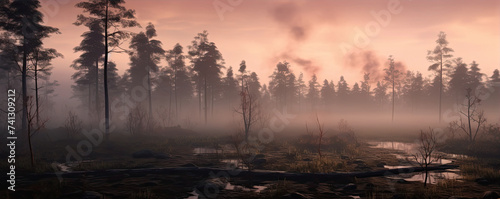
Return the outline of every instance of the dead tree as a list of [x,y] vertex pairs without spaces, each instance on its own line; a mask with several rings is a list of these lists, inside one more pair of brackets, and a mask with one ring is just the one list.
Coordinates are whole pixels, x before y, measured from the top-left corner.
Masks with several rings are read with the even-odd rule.
[[481,131],[481,130],[485,128],[486,119],[483,111],[478,109],[478,107],[481,101],[478,97],[472,94],[472,89],[467,87],[466,91],[467,91],[465,102],[463,105],[463,109],[459,109],[460,117],[459,121],[453,122],[453,125],[459,128],[467,137],[470,143],[475,142],[477,136]]
[[415,152],[412,156],[414,160],[418,163],[425,173],[424,186],[425,187],[427,183],[429,167],[432,163],[435,163],[441,159],[440,155],[436,154],[438,144],[436,136],[436,134],[432,128],[431,129],[430,127],[428,132],[421,131],[419,139],[419,144]]
[[355,144],[353,145],[355,146],[359,146],[359,143],[356,135],[354,131],[347,121],[343,119],[341,119],[338,123],[338,132],[339,132],[338,136],[341,138],[343,138],[346,142]]
[[319,133],[318,142],[318,146],[317,150],[319,155],[320,160],[322,158],[321,147],[322,143],[322,139],[324,134],[323,126],[325,125],[320,124],[320,122],[318,116],[316,115],[317,122],[318,126]]
[[127,118],[127,122],[126,126],[130,134],[135,135],[142,133],[140,132],[145,130],[144,129],[147,124],[147,113],[143,110],[141,106],[135,106],[129,113]]
[[235,111],[238,113],[242,115],[243,122],[244,128],[245,140],[248,141],[248,139],[251,128],[258,120],[257,104],[254,98],[255,97],[250,94],[248,87],[248,85],[244,86],[242,86],[242,89],[240,93],[241,100],[240,105],[240,109]]
[[72,111],[69,111],[68,114],[64,127],[67,133],[67,137],[68,139],[73,136],[75,136],[80,133],[83,128],[83,122],[78,118],[77,114]]

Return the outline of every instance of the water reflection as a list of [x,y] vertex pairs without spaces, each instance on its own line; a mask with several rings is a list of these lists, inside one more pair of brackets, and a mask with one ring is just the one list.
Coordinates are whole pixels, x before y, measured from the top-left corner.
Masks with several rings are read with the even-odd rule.
[[[462,179],[460,175],[452,171],[447,170],[447,171],[442,172],[434,171],[430,171],[428,174],[427,179],[427,183],[434,184],[438,183],[441,180],[447,179],[452,180],[457,180]],[[404,179],[405,181],[414,182],[424,182],[425,178],[425,172],[420,172],[416,173],[409,173],[401,174],[394,176],[387,176],[387,178],[396,180],[399,179]]]
[[[399,153],[394,154],[398,159],[407,160],[411,160],[414,158],[410,155],[417,152],[418,145],[415,143],[393,142],[373,142],[369,144],[371,144],[373,148],[380,148],[396,150],[404,153],[403,154]],[[439,180],[448,179],[461,179],[461,176],[459,175],[460,169],[448,169],[444,171],[429,171],[429,174],[427,178],[427,182],[432,184],[436,184]],[[425,178],[425,172],[417,172],[415,173],[405,173],[393,176],[387,176],[387,178],[392,179],[403,179],[407,181],[414,181],[424,182]],[[441,155],[447,158],[441,158],[435,163],[441,165],[453,163],[455,159],[468,157],[464,155],[450,154],[439,152],[437,152]],[[414,165],[385,165],[384,168],[389,169],[396,169],[409,168],[414,167]]]
[[194,154],[213,154],[222,153],[222,150],[220,149],[208,148],[200,147],[198,148],[194,148],[193,151]]
[[[249,192],[253,191],[254,192],[259,193],[264,190],[267,189],[268,186],[264,185],[255,185],[250,188],[244,186],[238,185],[234,185],[230,183],[226,183],[225,190],[240,191],[244,191]],[[197,190],[193,190],[193,191],[189,193],[191,195],[184,199],[197,199],[199,198],[199,194],[195,191]]]

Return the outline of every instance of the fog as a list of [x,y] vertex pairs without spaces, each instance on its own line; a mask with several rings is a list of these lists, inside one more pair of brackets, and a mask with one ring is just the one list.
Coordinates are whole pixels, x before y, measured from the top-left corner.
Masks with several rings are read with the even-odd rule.
[[[498,161],[500,153],[500,78],[498,54],[499,17],[498,2],[471,3],[467,1],[435,2],[372,1],[368,3],[333,1],[142,1],[30,1],[8,0],[0,2],[0,130],[2,135],[0,155],[8,158],[0,166],[9,168],[7,189],[1,189],[0,194],[9,198],[178,198],[329,198],[402,198],[452,198],[459,189],[462,197],[477,198],[477,193],[496,194],[500,180]],[[454,12],[467,7],[467,14]]]

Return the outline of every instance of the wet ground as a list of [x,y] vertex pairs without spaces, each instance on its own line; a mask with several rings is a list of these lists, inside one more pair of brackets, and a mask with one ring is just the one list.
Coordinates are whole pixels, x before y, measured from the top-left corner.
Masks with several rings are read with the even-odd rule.
[[[267,180],[251,179],[228,173],[215,178],[210,172],[203,175],[185,173],[179,174],[117,173],[113,175],[86,175],[76,178],[63,178],[61,182],[55,177],[34,181],[19,179],[24,182],[19,185],[19,191],[6,197],[17,198],[126,198],[187,198],[192,199],[209,197],[224,198],[382,198],[391,198],[398,195],[404,198],[446,198],[453,196],[480,197],[484,191],[500,191],[500,187],[496,184],[482,185],[461,179],[460,169],[431,172],[428,179],[431,188],[423,188],[424,175],[420,173],[414,173],[357,179],[333,179],[326,181],[297,182],[284,179]],[[369,144],[359,146],[356,153],[348,154],[343,154],[324,152],[323,159],[319,162],[317,153],[309,153],[305,152],[297,154],[291,152],[290,146],[283,145],[267,149],[253,159],[260,159],[262,163],[251,165],[256,169],[262,169],[286,172],[297,172],[301,169],[312,167],[316,164],[327,167],[336,166],[328,170],[335,172],[360,172],[399,168],[406,168],[414,166],[407,158],[414,146],[410,143],[388,142],[370,142]],[[120,168],[207,167],[217,168],[248,169],[247,164],[241,161],[241,157],[231,145],[224,145],[215,147],[183,147],[163,157],[158,153],[146,158],[134,158],[131,154],[88,160],[77,165],[73,164],[57,164],[59,169],[64,172],[83,170],[90,170],[109,167]],[[441,159],[440,164],[454,164],[464,156],[449,154],[443,154],[447,158]]]

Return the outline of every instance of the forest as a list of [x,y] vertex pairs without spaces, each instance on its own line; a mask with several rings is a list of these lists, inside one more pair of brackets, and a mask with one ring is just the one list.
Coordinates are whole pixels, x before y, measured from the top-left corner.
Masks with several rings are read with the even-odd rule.
[[[357,81],[315,68],[310,61],[288,55],[267,66],[253,66],[251,60],[243,58],[238,65],[231,66],[208,30],[193,31],[191,42],[166,46],[157,28],[158,22],[142,23],[138,13],[123,0],[85,0],[68,2],[79,11],[71,16],[75,28],[85,29],[70,53],[48,46],[44,41],[64,35],[58,28],[47,25],[41,10],[43,0],[2,0],[0,4],[0,85],[1,157],[8,157],[0,163],[3,172],[15,171],[16,175],[7,175],[0,193],[3,198],[500,198],[500,73],[496,66],[482,67],[480,58],[456,56],[455,43],[461,43],[437,28],[431,40],[433,45],[417,59],[426,61],[426,66],[410,67],[411,63],[396,56],[368,50],[351,50],[343,61],[363,78]],[[71,99],[78,103],[62,112],[52,111],[65,103],[55,99],[62,84],[52,73],[56,70],[71,71]],[[68,65],[53,64],[69,54],[79,55]],[[115,58],[117,54],[128,59],[125,66]],[[9,148],[13,134],[17,135],[15,149]],[[300,39],[300,30],[292,28],[293,38]],[[265,72],[261,67],[269,68],[272,73]]]

